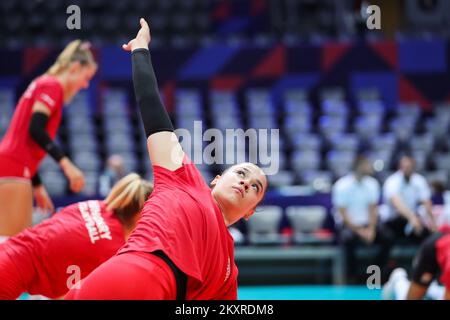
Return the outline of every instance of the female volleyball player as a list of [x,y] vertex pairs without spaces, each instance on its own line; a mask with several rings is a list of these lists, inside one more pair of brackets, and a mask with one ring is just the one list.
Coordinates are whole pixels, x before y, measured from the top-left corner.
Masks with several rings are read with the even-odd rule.
[[33,81],[22,96],[17,106],[9,127],[4,137],[0,143],[0,236],[13,236],[31,224],[33,197],[33,192],[38,206],[43,209],[53,211],[53,205],[39,178],[37,171],[40,162],[47,153],[58,162],[64,173],[69,180],[71,191],[78,192],[84,187],[84,177],[81,171],[74,165],[53,140],[60,124],[63,104],[71,100],[80,90],[88,87],[90,80],[96,71],[97,66],[87,43],[77,40],[72,42],[64,49],[55,62],[46,73]]
[[[431,295],[430,289],[433,289],[435,299],[440,299],[450,300],[450,233],[446,233],[438,232],[428,237],[422,244],[413,262],[411,281],[408,281],[406,270],[401,269],[397,269],[393,271],[389,280],[383,288],[383,299],[408,300],[418,300]],[[435,284],[436,279],[441,281],[445,288],[440,288]],[[436,292],[440,295],[436,297]]]
[[65,297],[69,299],[237,299],[237,270],[234,260],[234,243],[226,227],[243,218],[249,218],[257,205],[263,198],[267,184],[266,177],[260,168],[250,162],[233,166],[212,181],[212,189],[204,182],[200,173],[183,152],[176,136],[171,122],[158,94],[158,88],[148,48],[150,41],[150,31],[145,19],[140,20],[141,27],[136,37],[123,47],[126,51],[132,51],[132,64],[135,93],[147,136],[148,151],[153,165],[155,189],[151,196],[144,206],[141,219],[125,245],[116,255],[100,266],[81,282],[81,288],[72,288]]
[[115,254],[119,248],[123,245],[139,219],[141,209],[153,189],[152,184],[142,179],[136,174],[129,174],[117,182],[104,201],[89,201],[73,204],[33,228],[28,228],[0,245],[0,299],[15,299],[23,292],[42,295],[51,298],[57,298],[64,295],[76,281],[83,278],[99,265]]

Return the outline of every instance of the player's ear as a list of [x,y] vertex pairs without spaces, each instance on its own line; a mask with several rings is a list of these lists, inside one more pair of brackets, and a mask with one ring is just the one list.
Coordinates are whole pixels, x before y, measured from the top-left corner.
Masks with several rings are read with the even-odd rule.
[[80,69],[81,71],[81,67],[82,67],[80,62],[78,61],[75,61],[71,62],[68,69],[70,73],[74,73],[79,71]]
[[252,209],[245,215],[244,214],[244,218],[247,222],[249,219],[254,213],[256,209],[256,207]]
[[213,188],[214,187],[216,186],[218,181],[221,177],[221,175],[216,175],[214,179],[213,179],[210,184]]

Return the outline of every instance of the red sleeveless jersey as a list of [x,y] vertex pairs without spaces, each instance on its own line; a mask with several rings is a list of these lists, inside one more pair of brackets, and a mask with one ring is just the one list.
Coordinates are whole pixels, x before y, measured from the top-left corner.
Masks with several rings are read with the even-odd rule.
[[39,164],[46,154],[44,150],[35,142],[34,142],[29,134],[29,129],[32,113],[32,108],[35,102],[39,101],[45,105],[51,112],[46,129],[46,131],[53,140],[60,124],[62,114],[63,100],[64,95],[62,86],[58,80],[53,76],[43,75],[34,80],[28,87],[17,104],[13,117],[7,131],[0,144],[0,163],[2,159],[8,164],[12,164],[8,172],[8,168],[3,168],[0,173],[0,177],[5,177],[7,176],[25,178],[30,179],[36,172]]

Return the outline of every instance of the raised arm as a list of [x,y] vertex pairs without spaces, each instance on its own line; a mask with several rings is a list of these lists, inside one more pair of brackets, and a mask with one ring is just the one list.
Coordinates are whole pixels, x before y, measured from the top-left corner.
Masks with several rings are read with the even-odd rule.
[[132,52],[132,68],[134,89],[137,102],[147,138],[147,146],[150,158],[153,165],[157,165],[173,171],[181,167],[184,155],[183,151],[174,132],[173,125],[160,98],[159,94],[158,85],[151,61],[151,57],[148,48],[151,39],[149,26],[145,20],[141,18],[140,23],[141,27],[135,38],[122,46],[124,50]]

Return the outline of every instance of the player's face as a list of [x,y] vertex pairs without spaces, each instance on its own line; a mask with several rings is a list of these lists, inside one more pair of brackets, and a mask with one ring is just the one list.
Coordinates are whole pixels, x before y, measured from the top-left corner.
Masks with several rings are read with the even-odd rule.
[[406,176],[410,176],[413,173],[414,169],[414,162],[411,158],[407,157],[403,157],[400,162],[400,169]]
[[368,161],[363,161],[360,165],[358,169],[361,175],[369,176],[373,174],[373,171],[371,163]]
[[213,195],[219,203],[225,209],[229,223],[231,224],[242,218],[249,218],[257,205],[263,198],[267,185],[267,180],[265,175],[259,167],[250,163],[243,163],[230,168],[221,176],[216,177],[212,184],[214,186]]
[[73,68],[70,74],[70,96],[72,97],[76,95],[79,91],[83,89],[87,89],[92,78],[95,74],[96,70],[96,66],[90,64],[85,66],[78,65]]

